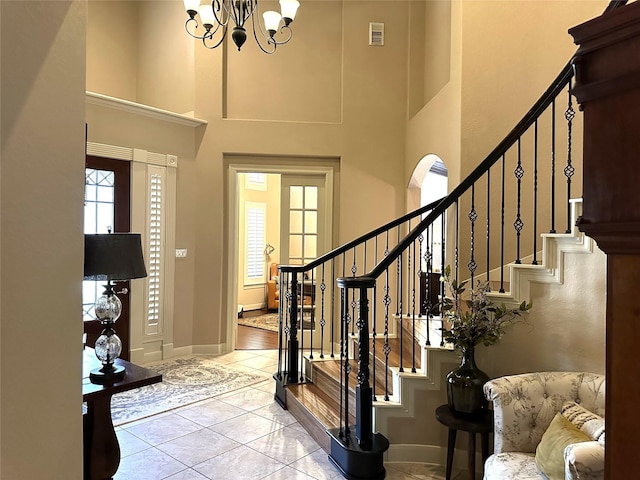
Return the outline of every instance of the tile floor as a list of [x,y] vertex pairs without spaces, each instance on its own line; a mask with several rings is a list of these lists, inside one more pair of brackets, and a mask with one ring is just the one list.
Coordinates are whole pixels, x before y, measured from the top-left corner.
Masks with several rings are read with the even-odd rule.
[[[175,410],[123,425],[116,429],[121,448],[121,464],[113,480],[204,480],[209,479],[242,480],[258,479],[271,480],[337,480],[343,478],[327,458],[326,454],[287,411],[282,409],[273,400],[274,383],[271,376],[276,369],[276,351],[264,350],[260,351],[236,351],[217,358],[221,361],[250,371],[264,373],[265,380],[257,384]],[[444,466],[412,463],[389,463],[385,466],[389,480],[444,479]],[[459,479],[466,478],[462,472],[455,472]]]

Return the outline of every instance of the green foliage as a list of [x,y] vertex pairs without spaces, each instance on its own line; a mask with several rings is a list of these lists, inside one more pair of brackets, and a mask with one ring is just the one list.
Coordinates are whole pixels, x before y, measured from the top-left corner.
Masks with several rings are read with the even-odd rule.
[[532,308],[532,303],[523,302],[516,308],[508,308],[503,304],[498,306],[486,297],[489,290],[488,282],[482,282],[478,281],[476,289],[471,289],[467,299],[462,299],[467,282],[457,283],[455,279],[451,278],[451,268],[447,266],[441,280],[446,286],[452,298],[446,297],[441,301],[441,308],[444,319],[448,324],[448,328],[443,325],[443,339],[458,348],[464,349],[481,343],[486,346],[496,343],[504,334],[507,327],[524,319],[524,315]]

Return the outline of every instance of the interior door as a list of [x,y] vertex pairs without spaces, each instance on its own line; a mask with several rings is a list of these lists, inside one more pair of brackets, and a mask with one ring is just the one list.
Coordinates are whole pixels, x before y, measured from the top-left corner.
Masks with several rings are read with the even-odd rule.
[[[281,263],[292,265],[305,265],[327,251],[326,206],[325,198],[326,194],[325,175],[287,175],[281,176]],[[315,315],[315,304],[319,284],[316,271],[306,272],[299,289],[301,296],[299,306],[303,314],[303,319],[310,322],[305,328],[313,328]]]
[[[90,234],[97,233],[130,233],[130,162],[93,156],[86,156],[85,172],[84,233]],[[96,298],[102,295],[104,281],[83,281],[83,309],[84,331],[87,336],[87,345],[93,346],[102,329],[100,322],[95,319],[93,308]],[[122,313],[115,325],[115,329],[123,344],[121,358],[129,360],[130,343],[129,294],[129,282],[115,282],[115,289],[122,304]]]
[[326,251],[327,245],[325,224],[326,220],[325,183],[325,175],[291,175],[283,174],[281,178],[281,248],[280,263],[294,265],[303,265],[313,260]]

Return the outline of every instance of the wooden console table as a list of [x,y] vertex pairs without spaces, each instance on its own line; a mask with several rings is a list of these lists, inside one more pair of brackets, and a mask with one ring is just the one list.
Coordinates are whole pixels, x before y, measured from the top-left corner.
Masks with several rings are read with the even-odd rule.
[[87,412],[84,416],[83,423],[84,467],[84,480],[102,480],[111,479],[116,472],[120,462],[120,448],[111,418],[111,398],[113,394],[161,382],[162,375],[146,368],[141,367],[121,359],[117,359],[115,363],[125,368],[125,375],[123,379],[112,384],[93,384],[89,379],[89,374],[92,369],[100,367],[100,363],[96,357],[92,348],[86,347],[83,353],[83,367],[82,388],[83,400],[87,405]]

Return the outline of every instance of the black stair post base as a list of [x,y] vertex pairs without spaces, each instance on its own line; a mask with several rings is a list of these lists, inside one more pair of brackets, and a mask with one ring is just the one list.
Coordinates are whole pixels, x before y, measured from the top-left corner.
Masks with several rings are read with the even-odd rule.
[[385,477],[385,470],[383,464],[383,457],[384,453],[389,447],[389,442],[382,434],[378,433],[373,434],[370,449],[364,450],[358,445],[354,433],[350,432],[348,440],[348,443],[339,437],[339,429],[331,429],[327,431],[331,440],[329,459],[339,469],[343,476],[349,480],[383,480]]
[[286,399],[286,391],[285,387],[287,383],[286,380],[286,372],[279,376],[278,374],[274,374],[273,377],[275,381],[276,385],[276,390],[274,395],[274,399],[283,409],[287,410]]

